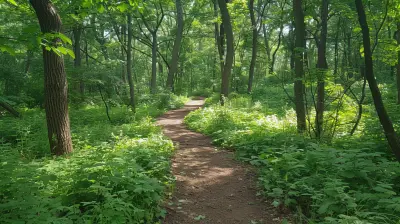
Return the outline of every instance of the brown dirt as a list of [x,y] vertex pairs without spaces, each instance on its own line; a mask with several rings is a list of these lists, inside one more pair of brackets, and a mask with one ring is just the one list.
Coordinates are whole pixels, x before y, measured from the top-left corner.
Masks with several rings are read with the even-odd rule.
[[165,135],[171,138],[178,148],[172,162],[173,172],[176,178],[176,188],[171,199],[166,205],[168,214],[163,223],[170,224],[188,224],[192,223],[211,224],[262,224],[273,224],[282,222],[280,216],[270,203],[256,196],[257,192],[256,183],[256,177],[250,166],[242,164],[234,160],[232,151],[218,150],[212,146],[210,138],[201,134],[188,130],[183,123],[183,119],[189,112],[199,108],[204,104],[204,100],[193,100],[187,103],[184,108],[168,112],[158,119],[157,124],[163,127]]

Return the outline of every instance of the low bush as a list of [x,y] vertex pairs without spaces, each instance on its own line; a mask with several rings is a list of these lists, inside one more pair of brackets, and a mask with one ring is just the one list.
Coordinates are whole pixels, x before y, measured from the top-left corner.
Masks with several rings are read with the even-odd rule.
[[287,110],[285,116],[267,115],[265,110],[259,110],[260,105],[254,104],[250,106],[245,103],[229,103],[224,107],[215,105],[192,112],[185,118],[185,122],[190,128],[211,136],[216,144],[228,148],[234,148],[238,159],[248,162],[259,168],[259,182],[262,194],[273,199],[273,205],[278,207],[285,206],[292,210],[295,221],[299,223],[387,223],[396,224],[400,222],[400,172],[400,164],[393,159],[384,140],[381,135],[377,138],[361,136],[349,138],[343,138],[333,142],[330,146],[296,133],[296,125],[295,114],[293,110]]
[[166,100],[167,104],[163,104],[166,108],[157,106],[164,99],[156,100],[150,104],[141,103],[135,115],[125,107],[111,108],[110,114],[112,122],[108,120],[103,108],[96,106],[88,106],[84,108],[71,110],[71,130],[73,137],[74,153],[60,157],[53,157],[49,154],[49,150],[44,112],[37,110],[26,110],[22,120],[4,117],[0,119],[0,129],[1,137],[0,150],[2,154],[0,161],[0,223],[155,223],[166,214],[160,205],[166,193],[171,192],[174,183],[174,179],[170,172],[170,158],[174,149],[172,142],[164,137],[159,127],[155,126],[153,119],[149,115],[159,115],[169,108],[182,106],[186,98],[182,97],[172,97]]

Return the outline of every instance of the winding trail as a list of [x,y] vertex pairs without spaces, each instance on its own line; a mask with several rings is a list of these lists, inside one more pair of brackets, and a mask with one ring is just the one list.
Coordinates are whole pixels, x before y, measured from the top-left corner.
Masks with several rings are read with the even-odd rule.
[[176,179],[176,188],[172,198],[167,205],[167,216],[163,223],[168,224],[189,224],[193,223],[210,224],[259,224],[264,223],[273,224],[281,222],[279,216],[274,208],[256,196],[257,191],[255,181],[256,178],[250,167],[242,164],[234,160],[232,151],[218,150],[212,146],[210,138],[198,133],[188,130],[183,123],[183,119],[189,112],[199,108],[204,104],[204,100],[192,100],[186,104],[184,108],[167,112],[157,120],[157,124],[163,127],[164,134],[171,138],[178,149],[173,159],[172,169]]

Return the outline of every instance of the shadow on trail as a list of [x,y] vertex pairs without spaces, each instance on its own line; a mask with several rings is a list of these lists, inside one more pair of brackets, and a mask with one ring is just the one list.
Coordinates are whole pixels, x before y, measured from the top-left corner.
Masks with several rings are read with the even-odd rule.
[[[163,223],[172,224],[181,224],[200,223],[215,224],[213,223],[234,224],[263,223],[280,223],[281,220],[270,202],[266,203],[261,198],[257,198],[257,193],[254,173],[251,168],[239,163],[233,159],[233,153],[226,151],[218,151],[212,146],[210,138],[201,134],[190,131],[183,125],[183,119],[189,112],[203,106],[204,100],[192,100],[184,108],[168,112],[157,120],[157,124],[163,127],[165,135],[171,138],[178,147],[178,149],[172,162],[173,172],[176,178],[176,188],[172,198],[167,206],[168,213],[166,218]],[[194,219],[201,219],[197,221]]]

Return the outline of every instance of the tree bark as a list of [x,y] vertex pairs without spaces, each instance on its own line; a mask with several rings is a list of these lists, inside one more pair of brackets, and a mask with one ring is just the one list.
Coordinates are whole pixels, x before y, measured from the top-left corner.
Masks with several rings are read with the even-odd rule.
[[257,55],[257,47],[258,47],[257,43],[258,35],[258,31],[255,17],[254,8],[254,0],[250,0],[249,3],[249,8],[251,21],[252,27],[252,55],[251,59],[249,72],[248,87],[247,92],[250,93],[252,92],[253,81],[254,77],[254,71]]
[[130,105],[133,112],[136,112],[135,99],[134,85],[132,75],[132,40],[133,36],[132,25],[132,15],[130,14],[128,14],[127,19],[127,27],[128,31],[127,40],[127,71],[128,83],[130,91]]
[[176,7],[177,13],[177,30],[176,37],[174,41],[174,44],[172,52],[172,56],[170,64],[170,68],[168,72],[167,83],[167,88],[171,91],[173,91],[174,77],[177,71],[179,56],[183,34],[184,23],[183,20],[183,11],[182,7],[181,0],[175,0]]
[[[68,86],[66,76],[64,65],[64,60],[62,56],[58,56],[55,52],[46,50],[43,46],[44,76],[45,98],[45,107],[49,141],[51,154],[60,155],[69,153],[73,151],[70,130],[70,122],[68,112],[68,101],[67,90]],[[29,0],[34,9],[38,18],[42,33],[57,33],[61,32],[62,24],[61,20],[53,4],[48,0]],[[61,41],[59,38],[55,38],[52,44],[56,44]]]
[[323,132],[324,113],[325,101],[325,77],[328,67],[326,56],[327,32],[328,18],[328,14],[329,0],[322,0],[321,13],[321,32],[318,45],[317,73],[317,78],[318,82],[317,87],[317,97],[316,112],[316,116],[315,120],[316,126],[315,133],[316,131],[316,137],[319,138],[322,136]]
[[370,38],[370,33],[364,8],[362,0],[355,0],[358,16],[359,21],[362,31],[364,50],[364,54],[366,70],[365,71],[365,76],[368,82],[375,107],[381,124],[388,142],[397,160],[400,161],[400,142],[398,137],[393,127],[393,125],[385,108],[379,88],[374,75],[373,68],[373,63],[371,47]]
[[221,105],[224,105],[224,98],[229,96],[229,76],[230,78],[232,68],[234,52],[234,46],[233,31],[231,23],[231,21],[226,1],[224,0],[218,0],[223,25],[224,29],[223,29],[226,35],[226,53],[225,62],[222,75],[221,90]]
[[304,60],[303,55],[304,57],[305,37],[305,30],[304,15],[302,5],[302,0],[293,0],[293,5],[295,25],[295,49],[294,56],[295,78],[294,87],[295,103],[297,122],[297,128],[298,132],[303,133],[306,129],[306,119],[304,99],[304,89],[305,89],[303,80],[304,76]]

